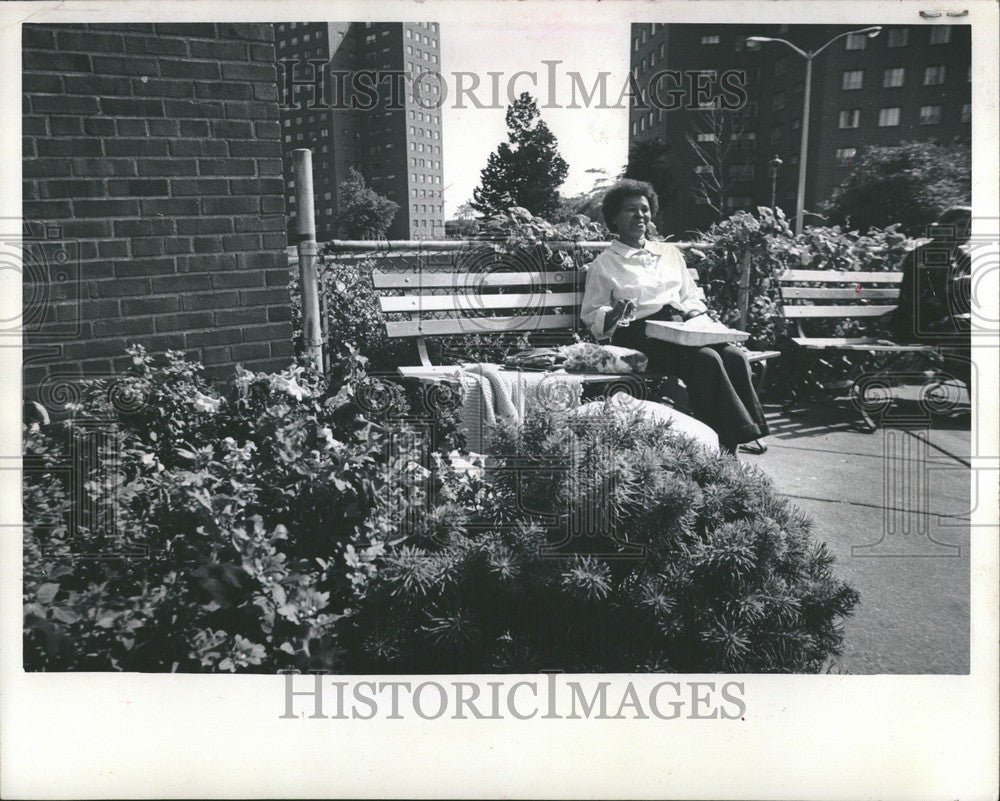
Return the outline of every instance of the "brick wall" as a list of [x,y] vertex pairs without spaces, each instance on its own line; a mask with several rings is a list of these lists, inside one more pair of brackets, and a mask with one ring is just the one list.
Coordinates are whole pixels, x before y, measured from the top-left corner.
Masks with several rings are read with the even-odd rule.
[[23,26],[23,214],[25,222],[24,321],[25,393],[53,374],[105,375],[126,365],[125,346],[136,341],[154,353],[176,348],[202,360],[215,373],[225,372],[238,362],[253,369],[278,369],[289,361],[291,342],[281,151],[272,25],[251,24],[24,25]]

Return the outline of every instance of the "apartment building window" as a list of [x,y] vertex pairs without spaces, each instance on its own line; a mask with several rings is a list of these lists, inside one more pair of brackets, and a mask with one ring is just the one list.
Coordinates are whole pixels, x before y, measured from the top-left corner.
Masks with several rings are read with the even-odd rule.
[[411,39],[412,39],[412,37],[413,33],[411,29],[406,29],[405,34],[406,34],[406,38]]
[[709,35],[701,37],[701,45],[714,45],[720,43],[720,35]]
[[731,165],[728,170],[730,179],[735,180],[752,180],[755,175],[755,170],[754,165],[750,164],[745,165]]
[[940,124],[942,115],[942,107],[939,105],[927,105],[921,107],[919,113],[919,124],[924,125],[935,125]]
[[634,48],[633,46],[634,51],[638,52],[640,45],[640,41],[639,37],[636,37],[633,42]]
[[772,100],[772,110],[779,110],[784,109],[785,105],[785,96],[783,92],[778,92],[773,95]]
[[372,34],[373,35],[367,35],[365,38],[365,43],[367,44],[371,44],[375,42],[376,38],[376,36]]
[[853,33],[846,37],[846,50],[866,50],[867,34]]
[[645,131],[646,127],[646,119],[644,115],[639,121],[639,128],[640,132]]
[[407,45],[407,52],[408,56],[413,54],[413,49],[412,45]]
[[726,204],[729,209],[732,210],[744,208],[748,208],[752,203],[752,199],[748,196],[743,196],[735,195],[727,198]]
[[644,27],[641,32],[641,35],[642,43],[645,44],[647,40],[648,36],[648,32],[646,28]]
[[659,56],[662,60],[665,56],[665,43],[661,43],[659,49]]
[[649,57],[650,61],[649,60],[649,65],[651,68],[655,66],[656,62],[656,54],[654,50],[653,52],[651,52]]
[[971,122],[971,104],[967,103],[962,105],[961,116],[961,122],[966,123]]
[[839,166],[849,166],[856,155],[857,151],[856,148],[841,148],[836,150],[836,161]]
[[951,40],[951,26],[935,26],[931,28],[929,42],[931,45],[940,44],[948,44]]
[[945,77],[945,65],[934,65],[925,68],[924,81],[924,86],[933,85],[940,85],[944,83]]
[[694,169],[695,174],[703,175],[704,174],[712,174],[713,170],[712,166],[708,165],[696,165]]
[[878,123],[879,127],[895,127],[899,125],[900,117],[900,107],[880,108]]
[[310,41],[311,37],[310,33],[306,33],[303,37],[303,43],[308,42]]
[[891,68],[885,70],[883,76],[883,88],[897,88],[904,85],[905,77],[905,68]]
[[284,127],[288,128],[291,124],[291,119],[287,117],[284,121]]
[[714,133],[698,133],[695,141],[702,142],[716,142],[716,137]]
[[849,70],[843,72],[842,81],[842,90],[860,90],[863,86],[863,70]]
[[839,117],[839,129],[853,129],[859,127],[860,109],[849,109],[845,110],[841,110]]

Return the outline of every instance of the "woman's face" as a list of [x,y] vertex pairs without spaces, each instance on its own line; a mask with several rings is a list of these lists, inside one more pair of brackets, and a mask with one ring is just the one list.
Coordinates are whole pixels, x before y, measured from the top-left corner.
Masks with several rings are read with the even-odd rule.
[[637,247],[645,237],[648,224],[651,220],[650,206],[646,197],[641,195],[625,197],[620,210],[614,218],[615,229],[620,239],[626,243]]

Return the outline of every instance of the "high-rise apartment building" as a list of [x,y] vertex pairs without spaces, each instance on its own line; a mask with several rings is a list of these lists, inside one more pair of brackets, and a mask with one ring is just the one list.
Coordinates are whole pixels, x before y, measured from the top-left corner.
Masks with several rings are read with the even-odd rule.
[[[389,239],[431,239],[444,237],[442,128],[440,103],[435,102],[439,86],[435,80],[423,81],[419,92],[413,92],[413,79],[424,73],[440,73],[440,28],[436,22],[326,23],[279,23],[274,26],[279,71],[284,169],[290,233],[294,233],[296,211],[292,150],[305,147],[313,150],[314,194],[318,240],[333,239],[341,183],[346,180],[352,167],[364,177],[369,187],[398,204],[399,210],[387,234]],[[295,61],[290,82],[282,62]],[[314,100],[315,87],[322,89],[322,103]]]
[[[775,201],[791,219],[795,214],[801,138],[806,60],[781,43],[746,44],[747,36],[783,38],[805,51],[814,50],[839,34],[865,26],[668,24],[641,24],[631,26],[631,69],[643,91],[654,81],[665,109],[656,107],[645,95],[646,108],[634,103],[630,113],[629,143],[662,140],[677,192],[664,206],[663,232],[681,235],[708,227],[716,216],[694,190],[707,170],[722,170],[728,199],[726,212],[772,204],[771,160],[777,155],[782,161],[774,186]],[[877,37],[848,36],[833,43],[813,60],[805,210],[816,212],[848,174],[859,151],[866,145],[894,145],[909,141],[932,140],[943,142],[971,139],[971,39],[969,26],[927,24],[884,28]],[[694,82],[715,86],[729,70],[745,75],[746,94],[736,111],[718,111],[694,93]],[[689,138],[708,156],[721,156],[713,166],[698,158]],[[683,102],[670,102],[670,90],[684,88]],[[721,131],[726,142],[715,141]]]

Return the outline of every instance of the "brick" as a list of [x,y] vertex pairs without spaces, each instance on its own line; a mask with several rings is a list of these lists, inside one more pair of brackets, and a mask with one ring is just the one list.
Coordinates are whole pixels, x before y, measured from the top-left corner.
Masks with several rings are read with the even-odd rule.
[[136,54],[170,55],[181,56],[187,55],[188,51],[187,45],[183,40],[158,37],[145,37],[141,38],[129,37],[125,40],[125,52]]
[[146,159],[138,162],[138,170],[140,176],[192,176],[197,174],[197,163],[192,159]]
[[[163,215],[167,216],[186,215],[197,215],[199,211],[199,199],[193,198],[172,198],[168,199],[148,198],[141,200],[142,215]],[[152,194],[166,194],[166,191],[158,193],[148,193]]]
[[172,100],[165,100],[164,105],[166,116],[173,118],[213,118],[222,116],[223,106],[222,102],[210,101]]
[[90,97],[67,96],[59,95],[35,95],[31,99],[32,110],[36,113],[51,113],[91,115],[98,113],[98,106],[96,98]]
[[279,122],[269,121],[259,121],[254,123],[255,135],[257,139],[280,139],[281,135],[281,128]]
[[42,182],[42,189],[47,198],[66,198],[99,197],[103,196],[104,188],[104,182],[96,179],[84,180],[54,180]]
[[283,269],[268,270],[265,274],[266,286],[276,286],[287,287],[290,279],[289,271],[287,267]]
[[280,176],[284,173],[281,158],[263,159],[259,160],[257,166],[258,174],[262,176],[271,175],[276,175]]
[[276,142],[272,141],[241,141],[235,140],[229,142],[229,151],[232,156],[267,157],[274,155]]
[[161,352],[167,350],[179,350],[184,347],[182,334],[177,333],[175,334],[167,334],[149,337],[144,339],[143,343],[149,352]]
[[61,76],[34,72],[24,72],[22,75],[22,92],[30,94],[43,94],[47,93],[56,94],[64,93],[63,80]]
[[203,198],[202,203],[202,213],[208,215],[220,215],[254,213],[257,209],[258,201],[256,197],[219,197],[215,198]]
[[119,136],[140,136],[144,137],[148,135],[147,122],[143,119],[119,119],[117,122],[117,132]]
[[153,279],[153,292],[159,294],[175,293],[200,292],[213,288],[212,277],[209,273],[183,273]]
[[132,83],[128,78],[88,75],[86,76],[65,76],[63,80],[66,94],[75,95],[102,96],[116,95],[123,95],[127,96],[132,94]]
[[261,211],[264,213],[278,213],[283,214],[286,212],[284,195],[280,197],[261,197]]
[[220,75],[219,64],[212,61],[176,60],[160,59],[160,75],[165,78],[208,79],[219,79]]
[[229,348],[222,346],[218,347],[211,347],[205,348],[202,352],[202,363],[208,366],[213,365],[226,364],[230,361],[229,356]]
[[115,35],[64,31],[60,31],[56,33],[57,48],[62,51],[70,51],[77,50],[86,52],[119,53],[124,51],[123,36]]
[[274,37],[272,24],[226,23],[219,23],[218,36],[224,39],[234,39],[252,42],[272,42]]
[[160,136],[175,137],[179,135],[179,129],[178,122],[174,120],[160,119],[151,119],[148,122],[150,136]]
[[[115,276],[122,278],[145,276],[158,276],[174,274],[176,264],[172,258],[132,258],[127,261],[120,262],[115,265]],[[131,240],[135,242],[146,241],[148,240]]]
[[119,176],[134,176],[136,172],[136,166],[134,161],[130,159],[84,158],[75,158],[72,162],[73,174],[79,176],[100,176],[104,177]]
[[22,135],[27,136],[44,136],[48,135],[48,118],[40,116],[27,116],[22,118]]
[[216,237],[197,237],[193,239],[193,249],[195,253],[217,253],[222,252],[223,248],[221,239]]
[[22,26],[22,48],[27,49],[31,48],[48,49],[54,49],[54,35],[48,26],[41,26],[33,24],[26,24]]
[[239,306],[239,293],[234,291],[227,292],[203,293],[185,295],[182,299],[184,310],[189,311],[208,309],[230,308]]
[[241,305],[260,305],[262,306],[271,305],[282,302],[286,303],[289,302],[289,292],[287,288],[272,288],[270,289],[256,289],[242,290],[240,293]]
[[235,232],[240,233],[270,231],[284,231],[286,226],[286,221],[284,217],[274,216],[252,216],[244,217],[242,216],[235,219]]
[[178,234],[214,234],[229,233],[233,232],[233,220],[226,218],[199,218],[195,219],[177,219],[177,230]]
[[174,255],[187,254],[192,252],[192,240],[188,238],[169,238],[164,240],[164,253]]
[[228,181],[224,179],[197,178],[199,179],[179,179],[171,181],[172,194],[176,196],[195,195],[201,196],[215,194],[224,194],[228,192]]
[[83,120],[78,117],[51,117],[49,120],[51,135],[56,136],[64,135],[69,136],[78,136],[83,135]]
[[232,194],[249,194],[264,195],[281,194],[284,190],[284,184],[282,180],[278,178],[251,178],[247,179],[233,179],[230,183]]
[[213,289],[220,289],[258,287],[262,287],[264,284],[263,276],[259,273],[246,273],[237,271],[235,272],[220,273],[211,276]]
[[262,45],[251,45],[251,59],[257,61],[275,62],[275,46],[272,44],[264,44]]
[[207,137],[209,134],[209,125],[207,121],[203,120],[180,120],[180,133],[182,136],[195,137]]
[[197,37],[206,38],[215,38],[218,36],[215,24],[195,23],[156,23],[156,33],[160,36],[177,36],[185,38]]
[[218,40],[207,42],[192,40],[190,44],[190,53],[193,58],[199,58],[214,59],[218,61],[227,60],[236,60],[241,61],[247,58],[248,54],[247,46],[243,44]]
[[135,96],[141,96],[167,98],[188,98],[193,97],[193,86],[189,81],[144,79],[140,78],[131,82]]
[[153,117],[164,116],[163,101],[158,99],[114,98],[101,98],[101,106],[104,114],[114,116],[139,117]]
[[101,239],[112,237],[114,234],[111,220],[66,220],[61,223],[64,236],[69,237]]
[[255,82],[256,81],[276,84],[277,79],[276,68],[273,63],[245,63],[247,62],[222,63],[222,76],[224,80]]
[[222,326],[241,326],[263,324],[267,322],[266,317],[266,309],[259,307],[254,307],[250,308],[228,309],[227,310],[215,312],[215,325]]
[[[122,180],[107,180],[108,193],[113,196],[131,196],[145,198],[153,196],[168,194],[168,182],[164,179],[144,179]],[[142,213],[147,213],[144,200]]]
[[106,240],[98,243],[99,255],[104,258],[125,257],[129,255],[128,240]]
[[152,256],[158,256],[163,254],[163,240],[160,238],[136,238],[132,240],[132,248],[133,256],[137,257]]
[[225,101],[225,115],[228,119],[277,120],[279,115],[277,106],[271,103],[256,101]]
[[239,343],[242,341],[242,333],[240,329],[236,328],[221,329],[214,328],[213,330],[202,332],[193,332],[185,334],[185,347],[214,346]]
[[235,100],[251,100],[253,95],[253,90],[250,84],[225,82],[221,83],[195,83],[195,96],[199,98],[210,99]]
[[66,218],[71,216],[70,201],[43,201],[25,200],[22,204],[23,217],[27,220],[37,220],[60,219]]
[[244,251],[260,248],[260,237],[256,234],[245,234],[240,234],[222,235],[222,241],[223,249],[228,252],[235,251]]
[[163,332],[190,329],[206,328],[213,325],[214,315],[212,311],[200,311],[202,312],[181,313],[160,318],[156,320],[156,328],[158,332]]
[[155,219],[153,220],[119,220],[114,223],[115,236],[139,237],[148,236],[165,236],[174,234],[174,221],[170,219]]
[[277,102],[278,98],[277,84],[264,84],[258,83],[253,85],[253,95],[255,100],[266,101],[272,101]]
[[93,61],[93,71],[98,74],[105,74],[133,76],[138,75],[158,75],[158,67],[157,60],[152,58],[126,57],[106,57],[94,56]]
[[[76,360],[99,356],[116,356],[122,354],[128,345],[124,339],[116,338],[101,340],[87,339],[87,341],[66,343],[63,347],[63,359]],[[97,362],[97,364],[106,365],[106,362]]]
[[105,150],[107,156],[164,156],[168,155],[167,143],[163,140],[149,139],[134,139],[114,138],[105,141]]
[[270,348],[268,343],[247,343],[245,344],[233,345],[230,350],[232,360],[239,363],[270,357]]
[[199,159],[198,164],[199,173],[205,176],[228,175],[238,176],[243,175],[254,175],[256,171],[256,166],[253,160],[245,159]]
[[22,70],[28,72],[36,70],[40,71],[65,73],[70,72],[91,72],[91,59],[89,55],[81,54],[62,53],[53,51],[37,51],[27,50],[22,55]]
[[180,300],[176,297],[133,297],[123,299],[121,303],[122,313],[126,315],[161,314],[174,312],[180,309]]
[[267,309],[268,322],[279,322],[290,321],[291,317],[291,308],[287,305],[280,306],[272,306]]
[[34,181],[22,181],[22,200],[39,200],[37,183]]
[[237,258],[235,254],[203,254],[199,255],[178,258],[178,268],[185,272],[195,272],[228,270],[237,268]]
[[102,141],[90,139],[39,139],[37,143],[38,149],[38,156],[98,156],[102,154]]
[[105,118],[92,118],[83,120],[84,131],[87,135],[103,137],[114,135],[116,128],[114,120]]
[[228,150],[226,141],[207,139],[196,140],[178,139],[169,142],[169,148],[171,155],[180,157],[189,156],[228,156]]
[[288,332],[288,325],[282,322],[246,328],[244,332],[244,340],[247,342],[255,342],[280,339],[286,336]]
[[149,317],[124,317],[119,319],[107,320],[95,320],[92,324],[93,336],[98,337],[125,336],[154,333],[154,319]]
[[283,252],[288,245],[288,241],[286,233],[266,233],[261,236],[261,249],[279,251]]
[[125,200],[74,200],[73,207],[75,215],[79,217],[101,217],[134,216],[139,215],[139,202],[133,199]]
[[99,298],[136,296],[149,294],[150,288],[150,280],[145,278],[116,278],[112,280],[94,281],[88,282],[90,297]]
[[253,127],[251,123],[247,121],[238,121],[218,119],[211,121],[212,135],[219,138],[234,139],[250,139],[253,135]]
[[22,158],[31,158],[37,156],[38,154],[36,150],[36,140],[32,138],[26,138],[22,137]]

